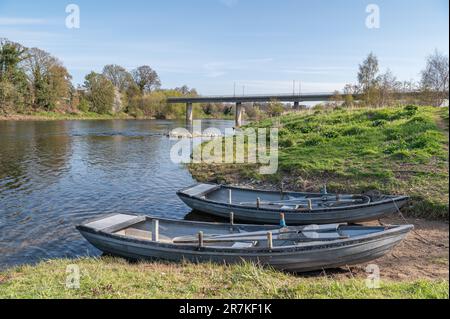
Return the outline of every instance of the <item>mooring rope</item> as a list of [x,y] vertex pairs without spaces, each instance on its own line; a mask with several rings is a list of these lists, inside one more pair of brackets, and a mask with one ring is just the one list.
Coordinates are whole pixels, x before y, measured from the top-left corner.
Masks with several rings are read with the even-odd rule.
[[[414,228],[412,232],[419,237],[419,240],[426,244],[441,248],[446,246],[443,244],[437,244],[430,241],[421,235],[420,235],[416,229],[415,230]],[[392,200],[397,210],[399,215],[403,220],[406,224],[410,224],[401,211],[396,203],[394,198],[392,198]]]

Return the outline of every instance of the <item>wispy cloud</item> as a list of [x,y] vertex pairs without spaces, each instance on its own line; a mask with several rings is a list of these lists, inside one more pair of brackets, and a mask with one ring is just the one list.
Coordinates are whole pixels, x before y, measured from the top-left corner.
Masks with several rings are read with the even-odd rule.
[[258,58],[256,59],[250,59],[231,61],[209,62],[203,65],[204,70],[207,77],[216,78],[224,75],[232,71],[237,71],[248,70],[256,68],[259,66],[272,62],[274,60],[271,58]]
[[346,67],[304,67],[302,68],[294,68],[286,69],[282,70],[283,73],[292,74],[317,75],[323,75],[341,73],[345,71],[349,71],[353,69],[352,68]]
[[44,19],[29,18],[9,17],[0,17],[0,25],[3,26],[21,26],[40,25],[44,25],[49,23],[49,21]]
[[273,37],[271,38],[286,37],[292,37],[293,35],[292,33],[284,31],[275,32],[273,31],[249,31],[241,30],[243,31],[235,32],[227,32],[223,34],[223,36],[237,38],[266,38]]
[[[293,85],[292,81],[284,80],[238,80],[239,85],[245,86],[246,94],[259,93],[292,93]],[[304,93],[327,92],[332,92],[336,90],[342,90],[346,83],[338,82],[305,82],[307,81],[301,83],[302,91]]]
[[44,43],[57,43],[61,41],[60,34],[49,32],[41,31],[18,30],[14,29],[4,28],[0,33],[0,38],[6,38],[12,41],[17,42],[29,47],[33,46],[42,47]]

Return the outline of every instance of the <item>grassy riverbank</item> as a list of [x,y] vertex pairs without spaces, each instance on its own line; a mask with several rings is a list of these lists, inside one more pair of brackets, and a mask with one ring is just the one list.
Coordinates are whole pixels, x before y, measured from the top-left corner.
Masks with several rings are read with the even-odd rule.
[[[0,273],[0,298],[239,298],[243,299],[250,298],[397,298],[449,298],[448,280],[419,280],[408,282],[381,281],[381,289],[367,289],[364,278],[354,278],[348,272],[349,279],[333,279],[333,275],[297,276],[262,268],[249,264],[230,266],[207,264],[196,265],[188,264],[144,263],[132,264],[120,259],[102,258],[100,259],[56,260],[42,263],[36,266],[24,266]],[[80,289],[66,289],[66,270],[68,265],[78,265],[81,274]]]
[[391,194],[407,194],[413,198],[410,207],[405,210],[409,215],[435,219],[448,220],[449,207],[448,142],[448,108],[418,107],[411,106],[392,108],[322,111],[308,111],[298,114],[291,114],[251,124],[248,127],[279,127],[279,172],[274,175],[259,175],[257,167],[253,165],[224,165],[196,164],[190,165],[190,171],[197,180],[275,188],[283,181],[285,189],[296,190],[317,191],[326,183],[330,192],[345,192],[356,193],[374,190]]
[[[76,120],[131,120],[135,119],[140,120],[145,120],[156,119],[153,117],[135,117],[130,115],[126,113],[110,114],[102,114],[91,112],[68,113],[54,112],[47,112],[42,111],[33,113],[25,114],[21,114],[17,113],[13,114],[3,115],[0,114],[0,121],[47,121]],[[207,119],[230,120],[234,119],[234,115],[223,115],[219,116],[207,115],[199,111],[195,113],[195,119]]]
[[50,112],[46,112],[42,111],[28,114],[18,114],[0,115],[0,121],[36,121],[69,120],[103,120],[126,119],[134,119],[134,118],[125,113],[120,113],[112,115],[110,114],[102,114],[91,112],[70,113]]

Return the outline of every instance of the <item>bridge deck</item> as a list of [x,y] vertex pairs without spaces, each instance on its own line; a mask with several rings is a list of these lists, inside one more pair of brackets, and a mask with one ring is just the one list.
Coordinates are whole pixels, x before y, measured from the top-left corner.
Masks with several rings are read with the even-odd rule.
[[282,102],[292,102],[315,101],[322,101],[329,100],[335,93],[313,93],[311,94],[304,94],[300,95],[286,94],[260,95],[232,96],[209,96],[168,98],[167,102],[172,104],[177,103],[217,103],[221,102],[224,103],[234,103],[257,102],[268,102],[274,100]]
[[[235,96],[209,96],[187,97],[171,97],[167,99],[167,102],[171,104],[180,103],[235,103],[258,102],[269,102],[273,100],[281,102],[311,102],[328,101],[337,93],[305,93],[300,95],[288,94],[255,95]],[[420,92],[411,92],[394,93],[395,98],[400,98],[408,96],[415,96],[421,93]],[[356,100],[360,100],[362,98],[362,94],[353,94],[353,98]],[[338,93],[342,95],[344,93]]]

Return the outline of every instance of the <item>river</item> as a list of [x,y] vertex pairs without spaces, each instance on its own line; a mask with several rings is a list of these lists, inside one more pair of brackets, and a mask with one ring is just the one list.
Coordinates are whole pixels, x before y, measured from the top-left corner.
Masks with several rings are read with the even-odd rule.
[[[191,210],[181,202],[175,194],[177,190],[195,183],[184,165],[173,163],[170,159],[170,151],[173,144],[166,135],[169,130],[185,126],[185,122],[159,120],[137,121],[57,121],[31,122],[0,121],[0,269],[26,263],[35,263],[43,259],[88,256],[97,256],[101,253],[88,244],[73,227],[79,223],[102,214],[118,212],[128,212],[172,218],[185,218]],[[202,122],[202,128],[215,127],[223,130],[234,125],[233,121],[207,120]]]

